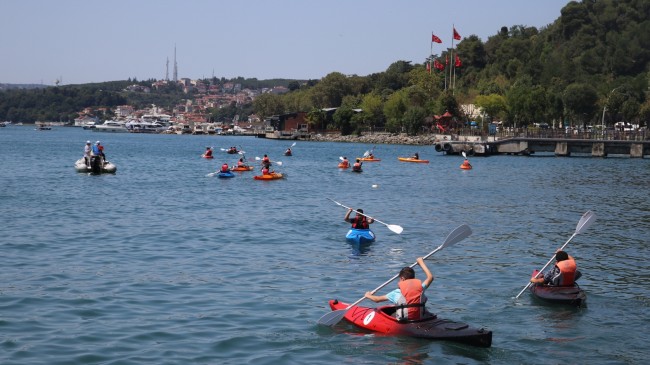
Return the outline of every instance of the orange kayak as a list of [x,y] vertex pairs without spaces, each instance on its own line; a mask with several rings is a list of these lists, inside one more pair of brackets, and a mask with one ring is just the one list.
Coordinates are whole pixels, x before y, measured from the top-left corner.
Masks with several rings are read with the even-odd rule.
[[350,167],[349,163],[347,164],[342,162],[338,164],[338,167],[341,168],[348,168]]
[[429,163],[429,160],[417,159],[416,159],[409,157],[398,157],[398,160],[404,162],[423,163]]
[[251,166],[239,166],[231,168],[231,171],[239,172],[246,171],[252,171],[254,168]]
[[358,158],[360,161],[365,162],[378,162],[382,160],[377,158],[364,157],[366,158],[361,157],[363,158]]
[[258,175],[254,176],[255,181],[256,180],[270,180],[281,179],[283,178],[283,174],[279,173],[272,173],[268,174]]

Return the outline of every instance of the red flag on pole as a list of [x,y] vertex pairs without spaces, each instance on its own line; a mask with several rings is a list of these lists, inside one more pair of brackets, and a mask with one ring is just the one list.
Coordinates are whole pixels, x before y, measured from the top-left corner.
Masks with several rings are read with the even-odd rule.
[[434,61],[434,67],[439,70],[444,70],[445,66],[440,62],[436,59]]
[[442,43],[442,40],[438,37],[433,34],[432,35],[432,42],[438,43]]
[[455,67],[461,67],[462,65],[461,59],[460,59],[457,54],[455,57]]
[[455,27],[453,27],[453,39],[457,40],[461,40],[461,38],[460,34],[456,31]]

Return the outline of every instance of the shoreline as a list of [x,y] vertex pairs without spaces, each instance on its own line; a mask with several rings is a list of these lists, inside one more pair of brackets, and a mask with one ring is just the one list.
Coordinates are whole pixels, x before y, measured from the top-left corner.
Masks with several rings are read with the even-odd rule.
[[405,133],[401,134],[381,133],[375,133],[371,134],[365,134],[360,136],[354,135],[348,135],[344,136],[338,135],[326,135],[320,134],[312,135],[310,139],[307,139],[303,141],[331,142],[356,143],[379,144],[391,144],[414,145],[433,145],[438,140],[434,134],[429,135],[409,136]]

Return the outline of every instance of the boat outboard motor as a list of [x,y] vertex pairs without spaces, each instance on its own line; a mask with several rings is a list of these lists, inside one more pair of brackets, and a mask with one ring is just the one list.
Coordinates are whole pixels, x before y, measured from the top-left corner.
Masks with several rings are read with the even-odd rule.
[[102,160],[100,156],[92,156],[91,159],[91,172],[95,174],[101,174],[102,172]]

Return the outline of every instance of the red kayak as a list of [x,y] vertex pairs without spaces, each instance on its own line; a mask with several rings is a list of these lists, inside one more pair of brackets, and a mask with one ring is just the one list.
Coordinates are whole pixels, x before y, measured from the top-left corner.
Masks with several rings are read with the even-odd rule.
[[[539,284],[531,284],[529,288],[534,297],[545,302],[549,303],[569,305],[580,307],[586,306],[586,295],[582,289],[575,282],[573,286],[554,286]],[[535,277],[539,271],[535,269],[531,277]]]
[[[443,319],[433,315],[417,320],[398,320],[391,315],[395,312],[395,307],[391,305],[374,308],[355,306],[349,309],[345,314],[344,318],[349,322],[364,329],[389,335],[406,336],[436,340],[448,340],[480,347],[490,347],[492,340],[492,331],[481,328],[474,328],[464,323]],[[330,299],[329,304],[332,311],[346,309],[349,304]]]

